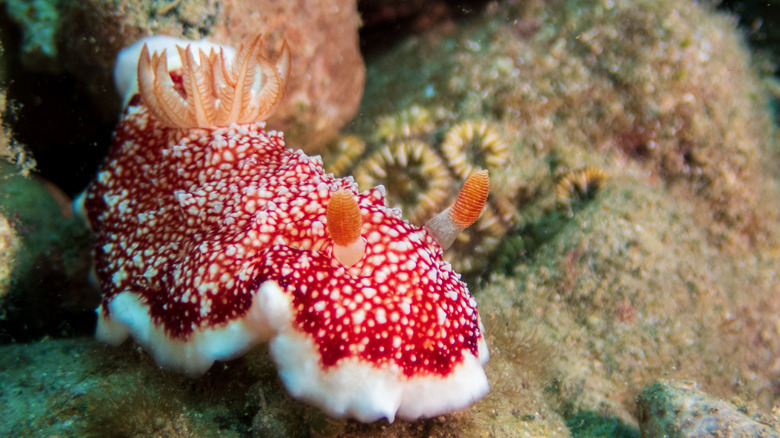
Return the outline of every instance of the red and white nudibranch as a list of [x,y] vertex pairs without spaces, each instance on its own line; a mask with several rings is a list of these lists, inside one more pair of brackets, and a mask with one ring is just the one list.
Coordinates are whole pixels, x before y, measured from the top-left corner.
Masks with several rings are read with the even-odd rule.
[[163,366],[197,377],[216,361],[234,358],[258,343],[267,341],[285,387],[293,396],[315,404],[330,415],[368,422],[382,419],[430,417],[462,408],[488,393],[488,382],[482,366],[489,357],[475,299],[441,254],[459,232],[477,219],[488,196],[487,172],[472,174],[454,205],[421,228],[402,220],[398,211],[386,207],[382,186],[359,193],[353,178],[336,178],[324,172],[321,160],[286,148],[282,133],[266,130],[263,122],[286,91],[291,56],[285,43],[275,64],[263,55],[259,36],[237,50],[156,37],[143,40],[119,54],[115,76],[126,103],[109,155],[93,182],[77,202],[96,236],[96,275],[103,292],[96,333],[98,339],[117,345],[130,335]]

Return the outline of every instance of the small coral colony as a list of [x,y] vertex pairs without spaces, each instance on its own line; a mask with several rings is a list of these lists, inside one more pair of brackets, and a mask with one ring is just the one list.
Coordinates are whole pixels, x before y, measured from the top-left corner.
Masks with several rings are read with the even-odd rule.
[[[286,43],[276,63],[266,58],[259,35],[235,50],[205,42],[187,42],[165,37],[149,37],[120,52],[114,73],[117,85],[126,105],[108,156],[97,176],[76,204],[96,236],[95,273],[103,293],[98,312],[97,338],[117,346],[130,336],[164,367],[198,377],[216,361],[237,357],[258,343],[268,342],[272,358],[290,395],[316,405],[331,415],[369,422],[382,419],[431,417],[468,406],[489,392],[483,366],[489,354],[476,305],[465,284],[442,255],[459,234],[478,219],[488,198],[488,172],[461,162],[458,175],[465,181],[455,202],[419,227],[402,219],[398,209],[388,207],[383,185],[360,192],[353,177],[337,178],[323,170],[322,160],[287,148],[281,132],[266,130],[264,122],[286,91],[292,57]],[[466,126],[448,144],[453,154],[473,131],[490,136],[487,126]],[[407,147],[421,163],[426,161],[426,150],[411,143]],[[485,143],[500,155],[503,146],[497,140]],[[428,211],[410,212],[417,218]],[[371,182],[369,174],[357,177]]]

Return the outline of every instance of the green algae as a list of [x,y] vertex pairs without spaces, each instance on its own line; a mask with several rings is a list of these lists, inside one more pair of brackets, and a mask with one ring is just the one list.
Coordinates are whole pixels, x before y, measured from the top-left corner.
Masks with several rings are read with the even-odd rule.
[[0,302],[0,337],[5,341],[25,341],[49,335],[59,336],[85,332],[92,322],[92,310],[97,302],[97,293],[87,285],[87,274],[90,268],[90,253],[91,237],[79,218],[63,213],[62,206],[52,195],[45,184],[19,173],[17,167],[0,161],[0,211],[9,221],[15,232],[21,250],[16,253],[10,271],[7,292]]
[[56,70],[58,53],[56,36],[60,26],[60,9],[62,4],[62,0],[35,0],[31,1],[9,0],[5,2],[6,14],[19,25],[23,35],[21,50],[25,55],[23,59],[29,67],[35,70],[51,72],[52,68]]
[[588,438],[592,437],[613,438],[640,438],[640,433],[636,428],[625,425],[623,422],[616,418],[602,415],[596,412],[588,411],[582,411],[571,415],[566,419],[566,424],[570,430],[572,438]]

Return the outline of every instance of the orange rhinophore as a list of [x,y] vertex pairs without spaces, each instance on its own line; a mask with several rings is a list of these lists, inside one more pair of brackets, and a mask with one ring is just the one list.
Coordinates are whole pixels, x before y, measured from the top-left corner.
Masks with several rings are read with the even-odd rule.
[[487,170],[482,170],[473,174],[467,179],[450,211],[450,215],[454,223],[459,227],[465,229],[474,223],[479,217],[485,205],[489,192],[489,179]]
[[350,267],[360,261],[365,253],[365,241],[361,238],[362,220],[359,206],[352,193],[344,189],[340,189],[331,196],[326,209],[327,229],[333,241],[333,255],[343,266]]
[[465,183],[453,205],[431,219],[424,226],[432,235],[444,250],[450,247],[460,232],[474,223],[479,217],[485,205],[489,191],[489,179],[487,170],[481,170],[470,176]]
[[328,204],[326,212],[328,232],[336,245],[346,246],[356,241],[360,236],[362,225],[362,220],[360,210],[353,194],[346,190],[342,189],[337,191],[332,195]]

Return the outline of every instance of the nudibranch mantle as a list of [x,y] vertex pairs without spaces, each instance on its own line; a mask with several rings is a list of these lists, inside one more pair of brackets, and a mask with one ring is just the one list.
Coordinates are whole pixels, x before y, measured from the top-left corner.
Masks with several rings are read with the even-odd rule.
[[[381,419],[430,417],[465,407],[486,394],[489,386],[482,366],[489,358],[476,303],[465,284],[442,257],[442,243],[465,227],[453,218],[463,207],[448,209],[422,228],[406,223],[397,211],[387,207],[382,186],[360,193],[352,177],[338,178],[324,172],[321,160],[286,148],[282,133],[267,130],[261,121],[234,123],[230,117],[267,113],[283,95],[289,73],[289,54],[286,44],[275,66],[258,52],[259,37],[235,52],[209,46],[196,57],[185,42],[164,40],[165,52],[149,54],[148,47],[160,42],[152,37],[120,54],[117,65],[117,87],[129,96],[108,157],[92,183],[77,202],[96,236],[95,272],[103,293],[98,315],[97,339],[117,345],[131,335],[162,366],[194,376],[204,373],[215,361],[234,358],[260,342],[269,342],[271,355],[289,392],[337,417],[350,417],[366,422]],[[485,188],[462,198],[475,220],[487,197],[487,173],[475,176]],[[140,75],[137,89],[124,75],[129,64]],[[227,120],[225,126],[187,126],[203,120]]]

